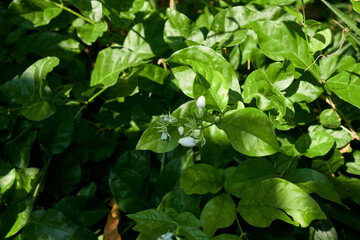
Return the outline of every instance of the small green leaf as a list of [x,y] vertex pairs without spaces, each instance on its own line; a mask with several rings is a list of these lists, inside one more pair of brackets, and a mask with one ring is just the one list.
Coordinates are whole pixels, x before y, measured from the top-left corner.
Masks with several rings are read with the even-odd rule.
[[320,122],[324,127],[331,128],[336,128],[340,127],[341,123],[341,119],[340,117],[335,110],[331,109],[324,109],[326,110],[322,111],[319,117],[320,118]]
[[360,175],[360,150],[359,152],[358,150],[353,153],[354,162],[347,162],[346,165],[346,172],[350,173],[351,174]]
[[127,49],[128,48],[123,48],[117,45],[112,46],[107,48],[100,51],[97,56],[94,69],[91,75],[91,81],[90,85],[93,86],[99,85],[104,88],[112,86],[116,83],[121,72],[126,69],[132,67],[138,66],[142,64],[142,60],[133,52]]
[[98,22],[101,20],[102,16],[102,4],[100,1],[96,0],[71,0],[71,2],[75,7],[79,9],[82,14],[87,17],[91,20],[97,22]]
[[353,5],[353,9],[359,13],[360,13],[360,2],[356,0],[351,0],[351,2]]
[[282,9],[295,17],[299,22],[303,23],[303,16],[301,12],[299,10],[292,6],[281,6]]
[[360,70],[360,64],[358,63],[357,63],[347,70],[343,71],[331,78],[326,82],[327,85],[337,96],[345,101],[350,103],[358,108],[360,108],[360,97],[358,93],[359,93],[360,89],[360,76],[359,78]]
[[286,92],[285,97],[286,97],[293,102],[300,102],[305,101],[309,103],[313,101],[319,97],[323,91],[321,84],[320,84],[307,72],[305,72],[289,86],[286,90]]
[[298,151],[302,154],[309,158],[313,158],[318,156],[322,156],[329,152],[330,150],[333,146],[335,142],[335,139],[328,133],[324,131],[319,131],[315,132],[311,132],[303,135],[296,140],[295,146]]
[[175,149],[178,145],[178,141],[180,138],[180,136],[176,127],[174,126],[169,126],[168,132],[170,136],[166,140],[162,140],[161,137],[162,134],[158,127],[161,125],[162,120],[159,118],[150,124],[149,128],[145,130],[136,146],[136,150],[150,150],[157,153],[162,153],[170,151]]
[[266,114],[259,110],[254,108],[246,108],[237,111],[221,119],[217,126],[221,129],[225,131],[229,138],[231,145],[239,152],[248,156],[264,156],[271,155],[277,152],[279,148],[273,126]]
[[13,169],[8,172],[0,177],[0,188],[1,194],[3,194],[12,187],[15,181],[16,172],[15,169]]
[[249,189],[239,203],[238,210],[241,216],[250,224],[257,227],[268,227],[274,220],[279,219],[296,226],[307,227],[313,220],[320,219],[325,219],[326,217],[315,200],[310,197],[307,193],[297,186],[283,179],[277,178],[269,178],[271,179],[266,179]]
[[272,178],[277,176],[277,172],[270,161],[264,158],[256,158],[250,159],[244,161],[239,164],[233,172],[228,178],[225,183],[225,187],[226,191],[235,196],[241,199],[244,195],[245,191],[260,181],[268,178]]
[[11,19],[14,23],[20,26],[27,28],[33,28],[41,26],[46,25],[54,18],[59,15],[62,11],[62,9],[56,6],[51,1],[45,0],[13,0],[9,6],[9,10],[17,14],[19,14]]
[[[80,26],[77,26],[77,35],[85,44],[90,45],[103,35],[103,33],[107,31],[108,27],[107,23],[104,21],[94,24],[84,23]],[[83,21],[81,18],[80,21]]]
[[221,228],[225,228],[231,226],[235,220],[236,216],[236,210],[235,205],[232,199],[229,194],[224,193],[211,199],[212,200],[208,201],[204,207],[200,217],[203,227],[205,234],[210,238],[213,236],[217,229]]
[[325,29],[318,32],[312,37],[310,39],[310,44],[309,46],[311,51],[314,53],[318,51],[320,51],[324,49],[331,43],[332,37],[332,33],[330,29],[328,28]]
[[184,191],[183,190],[179,188],[180,189],[175,189],[172,191],[166,194],[163,198],[157,209],[158,210],[164,212],[168,209],[171,208],[175,209],[178,213],[183,212],[191,212],[196,215],[200,215],[200,209],[199,207],[200,197],[196,195],[186,195]]
[[169,44],[171,48],[175,51],[188,46],[197,45],[201,44],[204,40],[204,37],[202,33],[195,23],[190,20],[187,16],[173,9],[167,8],[166,14],[168,19],[165,24],[164,33],[164,41]]
[[325,160],[321,159],[314,159],[312,163],[312,168],[326,175],[327,176],[335,176],[334,174],[343,164],[344,166],[344,158],[342,154],[340,153],[338,149],[335,149],[335,150],[331,157],[330,158]]
[[182,189],[184,190],[186,194],[197,194],[216,193],[220,191],[223,185],[223,181],[222,179],[223,175],[222,171],[219,170],[207,164],[196,164],[184,169],[180,179]]

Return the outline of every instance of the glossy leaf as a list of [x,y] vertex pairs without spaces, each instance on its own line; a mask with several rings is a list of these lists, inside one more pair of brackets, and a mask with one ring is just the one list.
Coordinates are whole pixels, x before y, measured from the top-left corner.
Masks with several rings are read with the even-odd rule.
[[199,203],[200,201],[200,197],[195,195],[187,195],[183,190],[179,188],[180,189],[175,189],[172,191],[166,194],[163,198],[157,209],[158,210],[164,212],[168,209],[171,208],[175,209],[178,213],[183,212],[191,212],[197,215],[201,214],[200,213]]
[[157,153],[162,153],[170,151],[174,149],[179,145],[178,141],[180,138],[180,136],[176,127],[172,126],[168,129],[168,134],[169,132],[170,137],[165,140],[161,139],[162,134],[158,127],[161,126],[161,122],[160,118],[159,118],[152,123],[151,123],[149,127],[142,135],[139,141],[136,146],[136,150],[150,150]]
[[141,65],[142,63],[141,59],[134,53],[127,49],[116,45],[107,48],[99,52],[99,53],[96,59],[95,67],[91,75],[91,86],[95,86],[98,85],[102,87],[108,87],[112,86],[116,83],[121,72],[129,67],[133,67]]
[[173,9],[167,8],[166,15],[168,19],[165,24],[164,33],[164,41],[169,44],[171,48],[175,51],[188,46],[197,45],[203,43],[204,37],[202,33],[195,23],[190,20],[187,16]]
[[104,21],[94,24],[95,25],[86,23],[81,19],[76,20],[81,22],[76,25],[77,31],[77,35],[85,44],[90,45],[94,42],[100,37],[108,30],[108,26],[106,22]]
[[248,189],[262,180],[275,177],[277,176],[277,172],[270,161],[264,158],[256,158],[250,159],[241,162],[227,179],[225,183],[225,187],[226,191],[235,196],[239,198],[242,198],[247,189]]
[[[280,22],[268,21],[266,22],[251,22],[250,24],[252,28],[258,36],[259,40],[259,45],[260,47],[268,57],[276,61],[283,61],[284,59],[288,59],[293,62],[294,66],[298,68],[304,69],[311,65],[313,61],[311,56],[308,51],[308,46],[305,39],[305,35],[299,25],[294,22]],[[317,67],[313,65],[309,70],[313,75],[317,79],[319,79],[319,75]]]
[[303,135],[296,140],[295,146],[296,148],[299,152],[307,157],[311,158],[325,155],[333,146],[335,142],[335,140],[331,135],[324,131],[319,131],[317,132],[311,132]]
[[248,156],[265,156],[273,154],[277,152],[279,148],[274,131],[273,126],[271,122],[265,114],[259,110],[254,108],[246,108],[237,111],[221,119],[221,120],[217,125],[220,129],[224,130],[228,136],[231,144],[237,151]]
[[10,189],[13,185],[15,181],[16,172],[15,169],[13,169],[11,170],[0,177],[0,190],[2,194],[3,194]]
[[186,194],[198,194],[215,193],[219,192],[223,185],[222,176],[223,176],[223,172],[207,164],[196,164],[184,169],[180,179],[181,184],[181,188],[185,191]]
[[330,29],[328,28],[327,28],[316,33],[310,40],[310,45],[309,43],[310,50],[314,53],[318,51],[320,51],[326,48],[331,42],[332,38],[332,34]]
[[347,162],[346,165],[346,171],[349,173],[357,175],[360,175],[360,151],[355,151],[353,154],[354,162]]
[[327,176],[335,176],[335,174],[334,174],[344,163],[344,158],[340,152],[338,151],[340,150],[335,149],[334,153],[332,155],[329,159],[324,160],[320,159],[315,159],[312,163],[312,168],[326,175]]
[[101,20],[102,16],[102,5],[101,1],[93,0],[71,0],[71,2],[74,6],[78,8],[83,15],[87,17],[91,20],[97,22],[98,22]]
[[[221,55],[217,53],[213,50],[209,48],[201,46],[194,46],[184,49],[180,50],[174,53],[167,61],[170,65],[173,73],[178,82],[178,84],[183,92],[188,96],[194,98],[200,96],[194,96],[193,89],[193,85],[195,78],[197,72],[204,77],[210,84],[210,79],[206,79],[207,73],[203,71],[209,70],[214,73],[210,74],[214,77],[220,74],[227,84],[228,88],[240,94],[240,87],[238,81],[237,75],[230,65]],[[214,88],[210,85],[211,91],[216,91],[218,88],[212,89]],[[214,79],[215,83],[219,85],[219,80]],[[203,66],[207,66],[207,68],[202,68]],[[188,67],[189,64],[192,68],[192,69]],[[224,100],[218,99],[222,101]]]
[[323,91],[323,89],[319,83],[308,73],[303,73],[300,78],[296,79],[286,90],[286,92],[285,96],[289,99],[294,102],[298,102],[305,101],[309,103],[313,101],[319,97]]
[[283,179],[277,178],[270,178],[263,181],[249,189],[239,203],[238,210],[241,216],[251,225],[259,227],[268,227],[274,220],[279,219],[296,226],[307,227],[311,221],[318,219],[326,219],[325,215],[321,210],[319,206],[305,191],[293,184]]
[[303,169],[297,169],[288,173],[285,178],[295,184],[301,188],[309,194],[315,192],[320,196],[326,199],[337,203],[342,204],[339,196],[335,190],[333,186],[331,181],[324,175],[312,169],[301,168]]
[[217,229],[229,227],[235,221],[236,215],[236,210],[235,205],[232,199],[229,194],[222,194],[215,197],[206,203],[201,214],[200,218],[205,233],[209,238],[213,236]]
[[343,71],[331,78],[326,82],[327,86],[340,98],[346,101],[359,108],[360,108],[360,98],[358,94],[357,94],[360,90],[360,80],[359,76],[360,70],[360,64],[354,64],[351,68],[345,71]]
[[324,109],[326,110],[322,111],[319,117],[320,117],[320,123],[325,127],[332,128],[336,128],[340,127],[341,123],[341,119],[340,117],[335,110],[331,109]]
[[33,28],[45,25],[49,23],[52,19],[59,15],[63,10],[50,1],[46,0],[13,0],[9,6],[10,10],[18,15],[12,18],[12,22],[13,22],[23,27],[28,28]]

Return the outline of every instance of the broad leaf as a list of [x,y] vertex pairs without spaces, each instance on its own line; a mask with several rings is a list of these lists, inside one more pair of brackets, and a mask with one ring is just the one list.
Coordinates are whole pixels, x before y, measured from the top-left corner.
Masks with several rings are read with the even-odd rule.
[[138,66],[142,64],[142,60],[133,52],[127,49],[128,48],[123,48],[117,45],[112,46],[107,48],[99,52],[96,61],[94,69],[91,75],[91,80],[90,85],[94,86],[98,85],[104,88],[112,86],[116,83],[121,72],[126,69],[132,67]]
[[285,178],[295,184],[301,188],[309,194],[315,192],[320,196],[326,199],[337,203],[342,204],[339,196],[335,190],[329,178],[319,172],[316,171],[316,170],[303,168],[301,169],[297,169],[286,174]]
[[264,158],[256,158],[250,159],[244,161],[239,164],[233,172],[227,179],[225,183],[225,187],[226,191],[235,196],[241,198],[244,196],[245,191],[260,181],[268,178],[272,178],[277,176],[277,172],[270,161]]
[[238,210],[241,216],[250,224],[257,227],[268,227],[274,220],[279,219],[296,226],[307,227],[313,220],[320,219],[325,219],[326,217],[315,200],[310,197],[306,192],[297,186],[283,179],[277,178],[269,178],[271,179],[266,179],[249,189],[239,203]]
[[101,20],[102,16],[102,5],[101,1],[95,0],[71,0],[71,2],[74,6],[78,8],[83,15],[87,17],[91,20],[97,22],[98,22]]
[[[251,22],[250,24],[252,28],[258,36],[259,40],[259,45],[266,55],[273,60],[278,61],[283,61],[284,59],[288,59],[293,62],[294,66],[298,68],[305,69],[312,64],[313,60],[312,56],[309,53],[308,45],[305,39],[305,36],[300,26],[294,22],[278,22],[270,21],[262,22]],[[320,79],[318,70],[315,64],[309,70],[313,75],[316,79]]]
[[360,89],[360,76],[359,78],[360,70],[360,64],[358,63],[357,63],[347,70],[343,71],[331,78],[326,82],[327,86],[339,97],[345,101],[346,101],[359,108],[360,108],[360,97],[358,93],[359,93]]
[[17,14],[18,15],[12,18],[12,22],[20,26],[27,28],[33,28],[41,26],[46,25],[54,18],[59,15],[62,11],[62,9],[58,7],[52,2],[48,0],[13,0],[9,6],[9,10]]
[[186,194],[197,194],[216,193],[220,191],[223,185],[222,176],[223,178],[223,172],[207,164],[195,164],[185,169],[182,174],[180,180],[181,184],[181,188],[183,189]]
[[319,156],[322,156],[329,152],[330,150],[333,146],[335,142],[335,139],[331,135],[324,131],[319,131],[315,132],[311,132],[303,135],[296,140],[295,146],[299,153],[303,154],[307,157],[311,158]]
[[210,238],[213,236],[217,229],[229,227],[235,221],[236,215],[236,210],[235,205],[230,195],[225,193],[210,199],[212,200],[208,201],[204,207],[200,217],[205,234]]
[[319,117],[320,122],[324,127],[331,128],[336,128],[340,127],[341,123],[341,119],[337,112],[333,109],[324,109],[326,110],[322,111]]
[[217,126],[224,131],[228,135],[231,145],[239,152],[248,156],[264,156],[271,155],[277,152],[279,148],[273,126],[266,114],[259,110],[254,108],[246,108],[237,111],[221,119]]
[[94,42],[100,37],[108,30],[108,26],[106,22],[104,21],[94,24],[85,23],[83,19],[77,19],[75,24],[74,22],[73,25],[75,25],[77,29],[77,35],[85,44],[90,45]]
[[171,48],[175,51],[188,46],[197,45],[203,43],[204,37],[202,33],[195,23],[190,20],[187,16],[173,9],[167,8],[166,14],[168,19],[165,24],[164,33],[164,41],[169,44]]
[[[240,88],[237,76],[231,66],[222,56],[211,49],[203,46],[193,46],[176,52],[166,61],[170,64],[173,73],[178,82],[177,83],[183,92],[188,96],[194,98],[193,87],[194,81],[197,73],[204,77],[209,83],[210,84],[213,80],[215,85],[219,85],[226,89],[226,85],[232,90],[240,94]],[[226,82],[222,83],[217,79],[213,77],[219,76],[219,73]],[[210,85],[209,87],[211,92],[219,90]],[[206,79],[207,74],[213,78],[211,79]],[[213,72],[211,73],[204,72],[207,70]],[[221,99],[215,99],[219,101],[224,101]],[[225,98],[228,96],[223,96],[221,97]],[[208,66],[205,68],[202,66]]]

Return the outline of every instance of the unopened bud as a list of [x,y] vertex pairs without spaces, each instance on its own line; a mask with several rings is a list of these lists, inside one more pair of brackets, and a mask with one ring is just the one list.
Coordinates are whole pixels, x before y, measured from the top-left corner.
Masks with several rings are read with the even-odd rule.
[[184,131],[184,127],[183,126],[179,126],[178,129],[179,134],[182,135],[183,135]]
[[196,104],[199,109],[201,109],[205,108],[206,103],[205,98],[204,96],[200,96],[197,100]]
[[180,142],[178,143],[185,147],[193,147],[197,144],[197,140],[191,137],[183,137],[185,138],[180,138],[178,142]]

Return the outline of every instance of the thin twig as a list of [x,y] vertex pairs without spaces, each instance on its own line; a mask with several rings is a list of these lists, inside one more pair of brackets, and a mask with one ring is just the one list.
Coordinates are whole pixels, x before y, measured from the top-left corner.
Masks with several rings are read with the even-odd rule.
[[170,0],[169,5],[169,6],[171,9],[175,9],[175,5],[174,0]]
[[326,56],[321,53],[319,55],[311,65],[307,67],[304,71],[307,71],[311,66],[315,64],[317,60],[321,57],[321,59],[325,59],[330,57],[338,53],[341,49],[344,43],[345,39],[345,33],[348,33],[350,29],[346,28],[344,29],[343,29],[342,33],[342,37],[340,45],[338,49],[334,52],[328,55],[326,55]]

